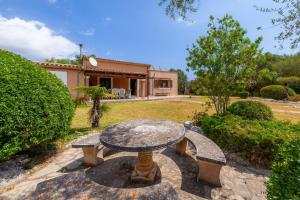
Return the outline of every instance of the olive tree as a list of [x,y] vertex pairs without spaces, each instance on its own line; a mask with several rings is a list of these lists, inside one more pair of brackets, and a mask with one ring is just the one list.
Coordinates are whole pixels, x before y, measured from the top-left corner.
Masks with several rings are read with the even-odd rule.
[[210,100],[213,104],[217,113],[225,113],[230,101],[230,96],[244,89],[247,84],[255,72],[257,66],[257,62],[262,55],[259,48],[262,38],[260,37],[253,42],[245,36],[247,32],[241,26],[238,21],[234,20],[231,16],[227,15],[220,19],[215,19],[211,15],[208,27],[207,35],[199,37],[195,44],[192,45],[192,47],[187,49],[189,54],[189,55],[186,59],[188,63],[188,69],[193,70],[198,79],[206,89]]

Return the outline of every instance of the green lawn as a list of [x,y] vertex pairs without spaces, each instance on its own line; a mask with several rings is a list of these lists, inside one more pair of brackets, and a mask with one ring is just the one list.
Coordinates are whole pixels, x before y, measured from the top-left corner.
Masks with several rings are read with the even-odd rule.
[[[175,121],[181,123],[185,121],[190,120],[195,112],[198,111],[203,110],[203,105],[198,102],[191,102],[183,100],[160,100],[158,101],[129,102],[115,103],[108,103],[110,109],[107,113],[106,112],[101,120],[101,129],[110,125],[116,123],[129,120],[138,119],[154,118],[157,119],[166,119]],[[88,112],[90,108],[89,106],[85,106],[77,108],[72,124],[72,128],[86,128],[90,127],[88,120]]]
[[[101,120],[101,125],[100,130],[112,124],[124,121],[136,119],[143,119],[147,118],[164,119],[172,120],[181,123],[191,119],[193,115],[196,111],[204,111],[204,102],[207,101],[207,97],[198,97],[194,98],[185,98],[164,100],[148,101],[133,102],[111,103],[107,103],[110,108],[108,112],[105,114]],[[274,113],[275,118],[281,120],[289,120],[293,122],[300,122],[300,104],[297,108],[296,106],[291,104],[287,104],[270,102],[262,101],[272,108]],[[90,126],[88,119],[88,112],[90,108],[89,106],[84,106],[77,108],[72,124],[72,128],[89,128]],[[232,102],[239,100],[239,98],[232,98]],[[212,108],[209,112],[210,114],[214,112]]]

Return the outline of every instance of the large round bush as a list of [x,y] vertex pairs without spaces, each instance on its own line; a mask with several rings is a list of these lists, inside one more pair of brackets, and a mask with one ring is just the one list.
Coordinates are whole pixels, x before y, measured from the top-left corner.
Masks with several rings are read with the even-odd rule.
[[270,108],[266,105],[260,102],[254,101],[238,101],[233,103],[229,106],[227,111],[235,115],[241,116],[244,119],[252,119],[265,120],[269,120],[273,118],[273,114]]
[[33,146],[46,143],[64,134],[68,133],[74,110],[74,106],[69,92],[66,86],[54,75],[37,65],[15,54],[0,49],[0,161],[8,159],[13,155],[23,150],[29,149]]
[[[269,86],[268,86],[261,88],[260,93],[262,97],[266,98],[270,98],[280,100],[282,100],[286,98],[286,90],[284,86],[280,85],[271,85]],[[295,91],[293,89],[289,88],[288,87],[288,92],[289,96],[293,96],[296,95]]]
[[268,199],[272,200],[287,199],[300,199],[300,140],[296,140],[288,144],[283,145],[280,149],[273,162],[272,167],[272,174],[267,184]]

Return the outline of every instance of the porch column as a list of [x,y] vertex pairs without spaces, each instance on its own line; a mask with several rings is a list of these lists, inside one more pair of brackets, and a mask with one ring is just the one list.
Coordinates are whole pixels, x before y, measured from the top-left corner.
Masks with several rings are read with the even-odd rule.
[[89,86],[89,82],[90,76],[85,76],[85,86]]

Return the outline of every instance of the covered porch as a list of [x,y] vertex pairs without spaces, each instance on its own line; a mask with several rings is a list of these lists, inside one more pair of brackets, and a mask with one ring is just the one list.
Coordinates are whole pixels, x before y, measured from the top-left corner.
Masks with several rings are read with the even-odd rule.
[[114,89],[124,89],[128,97],[144,97],[149,95],[148,90],[147,83],[148,79],[147,75],[143,74],[136,74],[114,73],[92,72],[86,72],[85,75],[85,85],[88,86],[99,86],[104,87],[110,92]]

